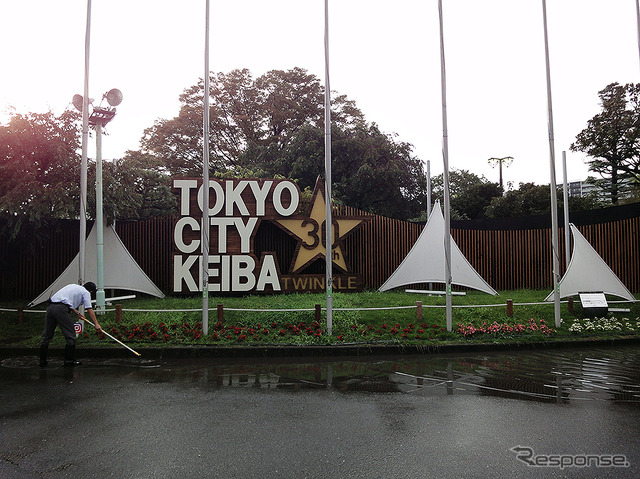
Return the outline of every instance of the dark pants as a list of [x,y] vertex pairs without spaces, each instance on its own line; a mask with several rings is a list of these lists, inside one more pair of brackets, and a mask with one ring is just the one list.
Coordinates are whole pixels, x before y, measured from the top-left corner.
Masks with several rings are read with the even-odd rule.
[[56,325],[60,326],[60,328],[66,340],[66,345],[71,346],[75,346],[76,342],[76,335],[74,327],[74,322],[71,316],[69,306],[62,303],[52,303],[47,307],[44,331],[42,334],[41,346],[48,346],[54,335]]

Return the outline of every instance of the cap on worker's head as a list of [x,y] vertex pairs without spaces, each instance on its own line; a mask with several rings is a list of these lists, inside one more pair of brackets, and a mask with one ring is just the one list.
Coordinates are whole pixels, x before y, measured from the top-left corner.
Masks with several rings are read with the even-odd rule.
[[93,282],[88,282],[83,285],[83,286],[85,289],[91,293],[95,293],[97,291],[97,287],[96,286]]

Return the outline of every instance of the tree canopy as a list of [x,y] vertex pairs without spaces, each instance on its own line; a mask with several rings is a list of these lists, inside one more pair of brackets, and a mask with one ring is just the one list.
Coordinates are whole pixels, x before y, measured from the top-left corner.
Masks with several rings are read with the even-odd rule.
[[[549,185],[536,185],[532,183],[520,183],[518,190],[511,190],[507,192],[502,196],[494,197],[485,210],[486,217],[493,218],[545,215],[551,213],[551,193]],[[592,209],[601,207],[595,194],[584,197],[569,197],[569,207],[571,211],[576,211]],[[563,206],[563,199],[562,188],[557,189],[558,210],[562,210]]]
[[[247,69],[211,74],[210,164],[212,176],[286,177],[297,181],[302,190],[313,187],[318,176],[324,176],[324,91],[320,80],[302,68],[272,70],[255,79]],[[50,113],[14,114],[6,125],[0,125],[0,232],[14,236],[20,231],[27,234],[45,231],[52,219],[76,219],[79,213],[80,119],[77,112],[67,111],[59,116]],[[414,156],[412,145],[398,140],[396,135],[382,132],[375,123],[369,123],[353,101],[332,91],[332,181],[334,201],[377,214],[402,219],[420,218],[426,210],[426,177],[422,162]],[[200,176],[202,172],[202,112],[204,85],[202,80],[184,90],[178,115],[171,119],[160,119],[146,129],[138,150],[128,151],[121,160],[104,162],[104,203],[106,219],[135,220],[170,214],[176,211],[176,201],[170,190],[171,176]],[[613,203],[617,202],[624,183],[640,182],[640,84],[621,85],[612,83],[599,93],[603,110],[592,118],[570,149],[588,154],[590,170],[602,175]],[[499,185],[465,170],[451,170],[450,174],[451,212],[453,219],[468,219],[546,214],[550,208],[548,187],[525,183],[505,194]],[[95,218],[95,169],[93,160],[89,160],[88,215]],[[602,206],[595,197],[570,199],[572,211]],[[434,198],[443,200],[442,174],[432,179]]]
[[575,141],[571,146],[571,150],[584,152],[591,158],[588,162],[590,171],[600,174],[603,179],[597,183],[610,194],[611,203],[617,204],[625,179],[636,184],[640,183],[640,84],[624,84],[612,83],[598,93],[601,103],[602,111],[589,120],[586,128],[578,134]]
[[[105,189],[104,194],[105,214],[110,222],[116,219],[125,220],[140,220],[172,214],[177,211],[177,201],[171,190],[171,180],[164,171],[164,166],[158,162],[156,158],[133,151],[128,151],[122,159],[103,163],[103,170]],[[90,204],[95,212],[95,202]]]
[[[44,235],[48,232],[53,220],[78,218],[80,198],[81,130],[79,113],[66,111],[56,117],[52,112],[42,113],[14,114],[6,125],[0,125],[0,220],[0,232],[12,239],[20,233],[22,237],[35,237]],[[175,199],[171,193],[169,179],[155,159],[135,152],[130,152],[119,162],[107,161],[103,162],[104,178],[104,209],[106,218],[111,222],[116,219],[140,219],[169,214],[176,210]],[[95,181],[95,162],[89,160],[88,177],[88,216],[95,218]]]
[[[274,70],[254,79],[248,69],[237,69],[227,73],[210,73],[210,163],[212,170],[223,171],[241,166],[250,167],[258,163],[267,164],[275,159],[271,157],[284,149],[298,131],[305,126],[322,127],[324,111],[323,106],[324,91],[319,79],[299,67],[288,71]],[[180,97],[181,107],[177,118],[157,120],[154,125],[146,130],[141,142],[142,150],[162,160],[172,175],[201,175],[202,163],[202,116],[204,88],[204,81],[200,80],[197,84],[187,88]],[[333,98],[332,113],[333,121],[338,124],[358,124],[364,122],[363,114],[344,95]]]
[[[466,170],[460,170],[452,169],[449,173],[449,186],[450,198],[451,218],[458,220],[483,218],[485,215],[485,209],[491,202],[493,198],[502,196],[502,188],[496,183],[489,182],[484,176],[479,176]],[[432,189],[434,200],[439,200],[444,207],[444,189],[443,176],[442,174],[432,178]]]
[[79,190],[80,164],[77,153],[79,146],[78,114],[68,111],[57,117],[50,112],[41,114],[35,113],[13,115],[7,125],[0,125],[0,213],[4,221],[4,232],[13,237],[21,230],[27,231],[44,226],[53,219],[68,218],[77,218],[79,208]]
[[[210,168],[214,174],[251,170],[267,176],[283,176],[297,181],[302,189],[313,186],[318,175],[324,176],[324,90],[319,79],[299,67],[287,71],[273,70],[255,79],[247,69],[211,74],[210,105]],[[368,124],[356,104],[345,96],[332,93],[332,180],[334,200],[371,212],[404,219],[416,216],[423,209],[426,178],[421,162],[412,155],[412,146],[380,131],[375,124]],[[164,165],[172,176],[200,176],[202,169],[202,113],[204,81],[184,90],[180,98],[182,105],[178,116],[168,120],[159,120],[145,131],[141,144],[141,153],[153,157]]]

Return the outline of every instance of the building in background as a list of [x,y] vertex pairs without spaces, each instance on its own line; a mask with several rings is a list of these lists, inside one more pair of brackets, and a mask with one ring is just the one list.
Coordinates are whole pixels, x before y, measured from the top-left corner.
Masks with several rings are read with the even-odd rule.
[[[569,182],[568,187],[570,197],[585,197],[594,194],[601,200],[609,202],[610,200],[610,193],[591,180],[588,179],[583,181],[579,181]],[[631,178],[625,178],[620,180],[619,187],[619,198],[620,200],[628,198],[633,195],[633,182]]]

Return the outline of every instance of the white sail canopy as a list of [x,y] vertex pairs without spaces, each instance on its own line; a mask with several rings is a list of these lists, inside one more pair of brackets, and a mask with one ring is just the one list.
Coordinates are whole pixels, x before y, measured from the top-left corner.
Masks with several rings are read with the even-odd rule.
[[[561,298],[577,295],[586,292],[600,292],[624,298],[631,301],[636,301],[631,293],[574,225],[570,224],[574,242],[573,253],[567,270],[558,285]],[[553,291],[544,299],[549,302],[553,296]]]
[[[411,284],[424,283],[445,283],[444,218],[438,201],[436,203],[426,225],[416,242],[406,257],[395,271],[378,290],[385,291],[393,288]],[[451,237],[451,263],[452,283],[478,290],[494,295],[498,294],[477,272],[464,256]]]
[[[104,229],[104,289],[116,289],[139,292],[162,298],[164,294],[150,279],[133,258],[120,239],[113,226]],[[46,301],[59,289],[68,284],[77,283],[79,267],[79,254],[74,259],[58,278],[43,292],[29,304],[30,307]],[[97,274],[97,249],[96,244],[97,232],[95,225],[85,243],[85,272],[84,277],[89,281],[96,282]]]

